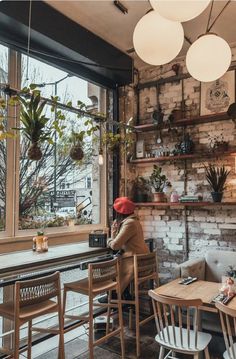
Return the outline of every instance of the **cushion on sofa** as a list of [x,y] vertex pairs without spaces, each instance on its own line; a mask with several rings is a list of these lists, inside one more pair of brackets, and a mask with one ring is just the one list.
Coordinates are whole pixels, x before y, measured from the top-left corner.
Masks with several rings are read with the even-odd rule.
[[191,276],[193,277],[197,277],[198,279],[205,280],[205,259],[203,258],[194,258],[196,259],[192,259],[185,262],[180,265],[181,269],[181,277],[187,277]]
[[235,266],[236,266],[236,252],[228,251],[214,250],[210,250],[210,251],[206,253],[205,258],[206,263],[205,274],[205,280],[210,281],[217,282],[221,282],[222,278],[222,276],[226,275],[227,270],[228,270],[230,265]]

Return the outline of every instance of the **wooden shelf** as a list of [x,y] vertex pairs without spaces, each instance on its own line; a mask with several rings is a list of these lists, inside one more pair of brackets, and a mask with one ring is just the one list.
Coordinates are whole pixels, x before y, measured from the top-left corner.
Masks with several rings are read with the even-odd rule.
[[191,154],[187,154],[174,156],[162,156],[158,157],[146,158],[130,160],[130,162],[128,163],[135,164],[144,164],[160,162],[173,161],[178,161],[190,159],[205,158],[205,157],[210,158],[215,158],[224,156],[236,156],[236,150],[231,150],[233,151],[228,151],[223,153],[219,152],[205,152]]
[[[172,128],[179,127],[190,126],[198,124],[202,124],[212,122],[216,122],[224,120],[229,120],[230,118],[226,112],[222,112],[224,113],[220,113],[212,115],[197,116],[193,117],[190,119],[182,119],[178,121],[174,122],[170,125]],[[158,129],[160,128],[152,123],[148,124],[145,124],[134,126],[137,131],[140,132],[144,132],[153,131]],[[161,126],[162,129],[169,128],[168,124],[163,124],[163,126]]]
[[185,203],[179,202],[143,202],[141,203],[135,203],[136,207],[181,207],[193,207],[218,206],[236,206],[236,202],[183,202]]

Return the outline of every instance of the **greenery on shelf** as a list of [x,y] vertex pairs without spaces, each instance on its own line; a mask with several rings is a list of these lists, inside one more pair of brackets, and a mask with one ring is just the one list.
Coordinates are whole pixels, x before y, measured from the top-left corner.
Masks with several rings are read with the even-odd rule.
[[171,186],[171,184],[170,182],[164,174],[162,174],[162,168],[156,165],[153,166],[153,171],[150,177],[150,184],[153,188],[155,192],[163,192],[165,187]]
[[149,191],[150,193],[150,189],[149,180],[145,178],[142,176],[137,176],[134,180],[132,184],[132,198],[137,202],[147,202]]
[[220,167],[217,167],[212,164],[207,165],[209,166],[205,166],[206,178],[213,192],[221,193],[225,190],[226,186],[226,181],[228,176],[230,172],[230,170],[227,170],[224,165]]

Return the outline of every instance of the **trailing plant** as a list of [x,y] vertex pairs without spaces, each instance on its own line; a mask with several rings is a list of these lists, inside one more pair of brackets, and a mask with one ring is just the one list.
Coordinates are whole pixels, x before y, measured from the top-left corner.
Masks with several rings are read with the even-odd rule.
[[155,192],[163,192],[164,188],[171,185],[170,182],[164,174],[162,174],[162,168],[156,165],[153,166],[153,171],[150,177],[150,184],[153,188]]
[[228,176],[230,172],[230,170],[227,170],[224,166],[224,165],[220,167],[217,167],[212,164],[205,166],[206,176],[207,181],[209,184],[213,192],[222,193],[225,189],[226,188],[225,184]]

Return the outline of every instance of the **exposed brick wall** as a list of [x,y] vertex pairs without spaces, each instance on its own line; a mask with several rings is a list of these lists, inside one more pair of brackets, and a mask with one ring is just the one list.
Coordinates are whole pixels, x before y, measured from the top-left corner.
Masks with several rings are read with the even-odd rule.
[[[176,265],[185,259],[185,233],[184,210],[181,206],[177,208],[159,209],[154,207],[146,208],[139,208],[137,212],[140,218],[146,238],[151,237],[155,239],[159,258],[161,275],[164,280],[170,278]],[[189,257],[202,256],[207,250],[214,248],[236,250],[236,206],[194,208],[186,210],[187,226],[189,237]],[[195,151],[209,150],[209,136],[218,136],[223,132],[224,140],[229,142],[230,149],[236,147],[236,131],[235,120],[223,121],[197,125],[186,128],[186,132],[190,134],[195,144]],[[208,163],[208,158],[203,159],[193,159],[187,161],[187,194],[201,194],[206,201],[211,200],[210,190],[205,178],[204,164]],[[160,87],[159,101],[166,118],[181,100],[181,82],[167,83]],[[174,189],[181,195],[184,191],[184,162],[171,161],[159,164],[171,182]],[[140,93],[140,117],[143,123],[151,123],[151,115],[157,104],[156,87],[142,89]],[[187,105],[191,106],[192,114],[199,115],[200,99],[200,82],[190,78],[184,81],[184,97]],[[231,170],[223,200],[227,201],[232,200],[236,201],[236,185],[235,158],[228,156],[209,160],[209,162],[220,164],[224,163]],[[129,192],[133,178],[139,174],[147,177],[152,173],[153,164],[147,164],[140,166],[128,165],[126,174],[124,171],[124,163],[121,163],[121,188],[124,193],[124,178],[128,179],[126,184]],[[132,116],[135,118],[137,99],[131,86],[122,89],[121,104],[120,112],[125,120]],[[140,81],[145,82],[156,80],[161,77],[167,77],[175,75],[171,69],[172,63],[160,68],[149,68],[140,72]],[[176,132],[162,131],[163,142],[161,146],[167,146],[171,150],[177,142],[181,140],[183,133],[179,127]],[[152,132],[139,134],[140,139],[144,137],[147,151],[158,149],[157,139],[158,133]],[[183,72],[187,72],[183,61],[178,61],[183,68]],[[124,113],[124,106],[128,100],[128,105]],[[236,52],[234,48],[232,53]]]

